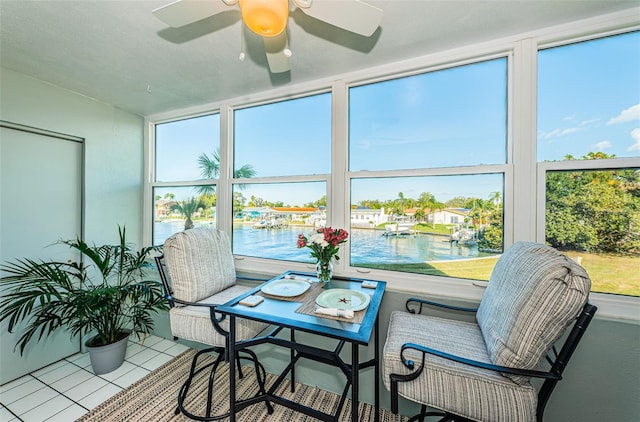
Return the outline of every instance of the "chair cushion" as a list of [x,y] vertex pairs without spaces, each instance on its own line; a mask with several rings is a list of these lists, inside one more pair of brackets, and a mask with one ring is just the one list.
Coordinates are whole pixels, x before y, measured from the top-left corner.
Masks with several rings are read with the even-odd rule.
[[[226,347],[225,341],[225,337],[221,335],[215,330],[210,318],[210,312],[208,307],[190,306],[177,306],[170,309],[170,322],[172,335],[180,338],[214,346]],[[241,340],[252,338],[265,329],[269,325],[242,318],[236,318],[236,339]],[[225,303],[250,289],[249,287],[235,285],[197,303],[212,304],[218,305]],[[227,317],[220,324],[225,331],[229,331],[229,318]]]
[[190,302],[197,302],[213,295],[235,284],[236,280],[235,267],[229,237],[225,232],[212,228],[202,227],[178,232],[167,239],[164,244],[163,250],[173,290],[173,296],[178,299]]
[[[412,381],[398,383],[398,393],[407,399],[474,420],[481,421],[535,421],[537,398],[537,392],[530,383],[518,384],[497,372],[473,367],[435,356],[427,354],[425,358],[425,368],[418,378]],[[386,340],[383,351],[383,378],[386,388],[390,389],[390,374],[407,374],[413,372],[405,367],[401,360],[400,353],[403,344],[410,342],[486,363],[490,362],[481,332],[477,324],[422,315],[417,315],[402,311],[394,311],[391,316]],[[407,350],[404,355],[416,362],[416,370],[421,360],[421,352]]]
[[[585,270],[574,261],[553,248],[541,244],[526,242],[517,242],[504,253],[496,264],[476,315],[491,361],[497,365],[527,369],[534,369],[557,339],[562,335],[569,324],[577,317],[587,300],[591,285],[590,280]],[[507,375],[517,382],[525,382],[526,378],[512,375]]]

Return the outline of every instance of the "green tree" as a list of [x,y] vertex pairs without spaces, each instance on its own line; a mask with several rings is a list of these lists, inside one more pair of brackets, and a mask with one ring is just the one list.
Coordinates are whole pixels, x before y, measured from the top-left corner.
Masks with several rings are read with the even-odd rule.
[[[636,169],[553,171],[547,173],[546,192],[546,239],[551,245],[560,249],[568,249],[595,252],[622,253],[632,253],[640,250],[640,178],[640,172]],[[588,153],[583,159],[603,159],[614,157],[601,153]],[[573,156],[567,156],[566,160],[573,160]]]
[[475,225],[481,226],[487,223],[492,212],[494,208],[492,200],[484,200],[479,198],[475,198],[473,202],[473,206],[471,208],[470,216],[473,220]]
[[469,208],[466,205],[468,201],[468,198],[460,196],[458,196],[448,200],[445,204],[446,207],[451,208]]
[[478,248],[485,250],[489,250],[502,252],[503,248],[503,229],[502,220],[495,218],[487,225],[482,228],[479,234],[478,241]]
[[191,229],[194,225],[192,219],[193,214],[196,213],[199,208],[202,208],[202,203],[196,198],[192,197],[188,199],[183,201],[179,201],[171,207],[172,210],[180,212],[185,218],[185,230]]
[[322,206],[326,207],[327,203],[327,200],[326,195],[324,195],[318,200],[307,203],[304,204],[305,207],[317,207],[315,208],[324,207]]
[[380,209],[384,206],[382,202],[380,200],[374,199],[376,200],[365,200],[358,202],[358,205],[364,208],[373,209]]
[[202,208],[203,208],[209,212],[208,216],[212,216],[212,209],[216,206],[217,198],[216,194],[203,194],[198,197],[198,199],[201,204]]
[[241,192],[234,192],[233,195],[233,208],[234,215],[239,215],[237,214],[241,213],[244,208],[247,201],[245,197],[243,196]]
[[432,216],[432,227],[435,228],[435,213],[444,209],[446,206],[445,204],[437,200],[435,196],[428,192],[424,192],[420,194],[417,202],[423,213],[428,210],[430,215]]
[[248,206],[253,207],[261,207],[265,206],[266,202],[265,200],[259,197],[254,197],[256,196],[252,195],[248,203]]

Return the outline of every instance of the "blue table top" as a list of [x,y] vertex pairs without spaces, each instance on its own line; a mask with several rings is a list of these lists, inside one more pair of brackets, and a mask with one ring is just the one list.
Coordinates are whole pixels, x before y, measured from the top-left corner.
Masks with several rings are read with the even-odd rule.
[[331,282],[334,287],[362,292],[371,295],[371,299],[361,323],[351,322],[327,318],[317,315],[311,315],[295,312],[302,304],[294,298],[285,298],[281,300],[276,297],[264,295],[264,301],[254,307],[246,306],[238,303],[244,298],[257,293],[261,291],[262,287],[271,282],[282,279],[286,276],[294,276],[314,278],[314,274],[294,271],[288,271],[225,303],[216,307],[216,311],[229,315],[268,323],[311,333],[318,334],[361,344],[367,344],[370,340],[386,285],[385,281],[371,280],[378,282],[375,289],[362,287],[362,282],[368,279],[333,277]]

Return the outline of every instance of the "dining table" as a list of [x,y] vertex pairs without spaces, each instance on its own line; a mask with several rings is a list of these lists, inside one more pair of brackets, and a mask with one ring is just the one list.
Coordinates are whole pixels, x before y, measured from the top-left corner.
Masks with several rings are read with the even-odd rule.
[[[351,408],[351,422],[359,422],[359,377],[362,370],[372,367],[374,372],[374,392],[375,422],[379,420],[380,399],[379,395],[380,343],[378,315],[386,285],[386,281],[334,276],[328,286],[317,281],[315,274],[295,271],[286,271],[220,306],[215,309],[229,319],[229,335],[228,356],[229,362],[234,362],[238,353],[262,344],[271,344],[289,349],[289,361],[271,384],[260,390],[256,396],[239,400],[236,396],[236,365],[229,365],[230,401],[230,421],[235,422],[237,413],[248,406],[263,402],[270,404],[281,405],[323,421],[338,421],[350,390]],[[307,359],[334,367],[344,375],[346,381],[334,413],[326,413],[277,394],[282,383],[289,377],[291,392],[295,389],[296,378],[295,373],[296,364],[302,359]],[[279,329],[252,338],[240,340],[236,334],[236,318],[242,318],[269,324]],[[372,357],[361,362],[360,347],[373,347]],[[298,331],[308,333],[313,336],[295,336]],[[306,337],[308,341],[302,341],[301,337]]]

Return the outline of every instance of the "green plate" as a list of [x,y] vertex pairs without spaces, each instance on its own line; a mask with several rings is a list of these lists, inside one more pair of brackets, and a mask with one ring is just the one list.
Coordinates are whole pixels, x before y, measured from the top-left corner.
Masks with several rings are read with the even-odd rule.
[[370,302],[370,296],[362,292],[345,289],[330,289],[320,294],[316,299],[317,304],[322,307],[357,311],[365,309]]
[[275,280],[261,288],[262,292],[273,296],[290,297],[297,296],[307,291],[310,287],[310,283],[306,281],[286,279],[278,279],[280,280]]

